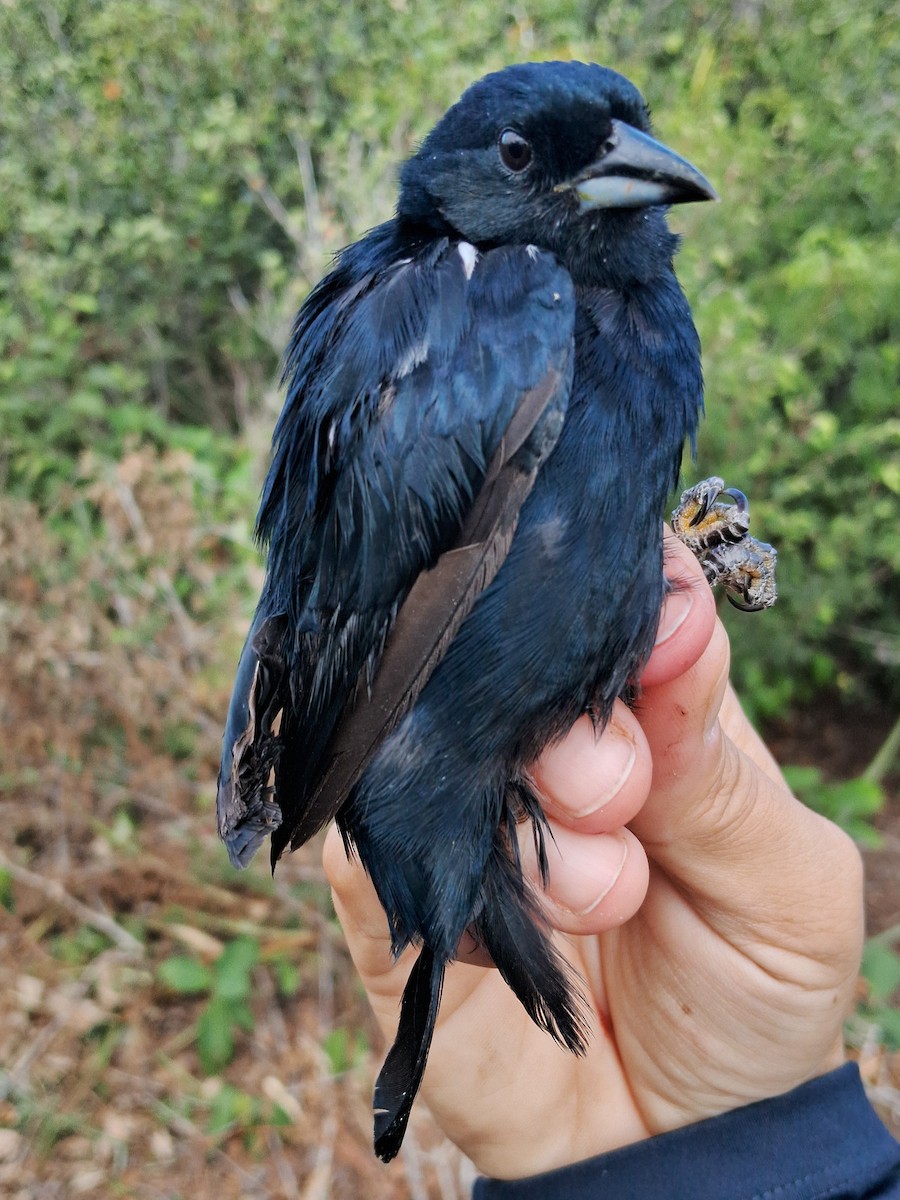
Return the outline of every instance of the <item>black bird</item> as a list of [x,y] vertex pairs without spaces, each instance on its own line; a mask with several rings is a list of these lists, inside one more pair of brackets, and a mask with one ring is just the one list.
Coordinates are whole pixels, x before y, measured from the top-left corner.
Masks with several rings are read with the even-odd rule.
[[344,251],[298,312],[283,367],[287,391],[256,527],[268,555],[265,585],[239,666],[226,729],[218,798],[219,829],[235,866],[243,866],[269,834],[273,864],[336,816],[346,844],[357,851],[387,912],[396,953],[411,943],[422,947],[405,990],[398,1035],[376,1085],[375,1151],[387,1161],[398,1151],[431,1042],[445,967],[467,928],[474,933],[533,1019],[572,1051],[584,1049],[579,999],[521,875],[514,826],[527,815],[544,867],[542,815],[524,768],[586,710],[602,726],[616,698],[629,695],[651,650],[664,591],[661,516],[703,406],[698,336],[671,263],[678,243],[665,224],[666,205],[716,198],[712,187],[694,167],[651,137],[648,110],[634,85],[611,69],[574,62],[517,65],[478,81],[452,107],[402,170],[396,216]]

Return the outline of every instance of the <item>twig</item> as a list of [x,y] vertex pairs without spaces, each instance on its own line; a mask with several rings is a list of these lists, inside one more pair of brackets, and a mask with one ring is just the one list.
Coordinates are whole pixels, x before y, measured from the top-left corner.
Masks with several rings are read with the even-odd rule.
[[251,192],[258,197],[276,222],[295,245],[298,253],[302,252],[304,241],[303,231],[295,223],[279,198],[264,178],[244,176],[244,180]]
[[276,1058],[280,1055],[283,1048],[291,1045],[291,1035],[283,1016],[272,981],[270,972],[263,971],[254,974],[257,990],[265,1002],[265,1023],[268,1030],[270,1040],[272,1057]]
[[183,813],[176,804],[160,796],[122,785],[112,775],[97,775],[98,781],[102,783],[109,798],[105,806],[106,812],[122,803],[167,819],[171,824],[175,821],[183,823],[190,819],[187,814]]
[[83,923],[91,926],[109,938],[121,950],[133,956],[143,956],[144,948],[139,940],[131,934],[106,913],[94,911],[68,892],[58,880],[45,878],[15,863],[0,850],[0,866],[19,882],[38,891],[68,911]]
[[318,959],[318,1021],[320,1036],[323,1040],[333,1028],[334,1018],[334,964],[333,943],[327,932],[320,927],[317,939]]
[[271,1158],[274,1164],[285,1200],[301,1200],[301,1194],[298,1179],[284,1150],[283,1143],[274,1129],[270,1129],[268,1133],[267,1142]]
[[[27,1088],[28,1074],[31,1064],[47,1050],[59,1032],[67,1025],[69,1018],[67,1013],[60,1011],[45,1025],[38,1031],[7,1072],[0,1087],[0,1095],[4,1095],[11,1083],[13,1088],[23,1089]],[[100,954],[85,968],[80,977],[69,992],[69,999],[78,1000],[86,996],[101,970],[111,961],[116,961],[122,957],[122,951],[108,950]],[[128,951],[125,956],[129,960],[132,956]]]
[[[196,657],[198,637],[194,624],[177,594],[172,580],[161,567],[157,567],[153,574],[157,586],[164,596],[174,623],[179,632],[188,659],[193,663]],[[116,494],[141,551],[148,554],[153,549],[153,540],[131,487],[118,476],[115,481]]]
[[430,1157],[434,1168],[441,1200],[463,1200],[471,1194],[475,1176],[474,1168],[469,1173],[471,1178],[465,1181],[463,1177],[468,1162],[453,1144],[445,1139],[432,1150]]
[[285,334],[280,326],[273,328],[266,322],[256,316],[255,312],[240,285],[233,283],[228,286],[227,292],[232,305],[237,313],[254,332],[270,345],[279,359],[284,349]]
[[161,1100],[158,1104],[159,1114],[170,1127],[181,1136],[196,1139],[209,1150],[212,1155],[222,1159],[243,1180],[246,1185],[256,1189],[260,1182],[259,1176],[247,1170],[215,1143],[212,1135],[205,1134],[200,1128],[165,1102]]
[[407,1129],[401,1149],[401,1155],[410,1191],[411,1200],[428,1200],[428,1192],[425,1184],[422,1166],[422,1154],[412,1124]]
[[900,750],[900,716],[879,749],[863,773],[863,778],[880,784],[891,770]]
[[[176,864],[148,852],[139,852],[129,859],[129,869],[134,877],[142,872],[152,873],[181,885],[192,892],[202,894],[206,902],[232,908],[244,905],[246,899],[236,891],[230,891],[200,879],[186,876],[184,871]],[[103,878],[109,876],[111,869],[109,861],[80,867],[76,873],[79,879]]]
[[337,1133],[337,1123],[333,1114],[329,1114],[324,1123],[319,1146],[312,1169],[302,1193],[302,1200],[327,1200],[330,1190],[335,1140]]
[[888,1110],[896,1117],[900,1117],[900,1094],[897,1089],[889,1085],[871,1085],[866,1088],[866,1093],[870,1100]]
[[[311,949],[316,945],[316,935],[310,930],[288,930],[273,926],[266,926],[244,919],[234,919],[194,910],[191,915],[192,922],[196,927],[219,930],[225,933],[279,943],[279,953],[289,948]],[[171,933],[172,922],[156,917],[147,917],[144,922],[148,927],[160,932]]]
[[309,146],[307,142],[293,133],[290,139],[296,154],[305,203],[307,231],[307,238],[316,269],[320,265],[322,250],[321,223],[321,212],[317,184]]

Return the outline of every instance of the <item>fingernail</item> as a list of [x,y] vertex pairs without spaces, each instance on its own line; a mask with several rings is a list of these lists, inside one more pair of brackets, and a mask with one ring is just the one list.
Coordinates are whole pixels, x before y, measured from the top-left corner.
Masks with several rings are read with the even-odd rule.
[[675,589],[666,598],[663,604],[655,644],[659,646],[673,636],[687,618],[693,604],[693,597],[690,587],[675,580]]
[[604,736],[608,739],[603,747],[604,781],[596,796],[587,804],[580,808],[569,811],[572,817],[580,819],[595,813],[607,805],[618,795],[630,774],[636,758],[636,749],[634,741],[620,727],[610,725]]
[[555,903],[578,917],[588,915],[603,901],[620,877],[628,851],[627,841],[615,834],[587,835],[574,833],[562,827],[554,826],[554,843],[548,844],[550,856],[550,877],[549,890]]
[[[595,813],[611,802],[619,793],[629,776],[636,760],[636,748],[633,735],[614,718],[600,737],[599,748],[595,732],[589,721],[578,722],[563,741],[547,749],[542,757],[543,769],[552,774],[554,795],[562,800],[549,799],[550,806],[566,813],[569,818],[580,819]],[[581,805],[573,807],[574,797],[587,797]]]

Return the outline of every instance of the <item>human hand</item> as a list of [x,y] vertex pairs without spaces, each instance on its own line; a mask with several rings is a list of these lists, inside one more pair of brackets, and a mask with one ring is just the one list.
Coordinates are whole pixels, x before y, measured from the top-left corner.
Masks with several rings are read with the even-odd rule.
[[[859,856],[849,837],[790,795],[776,764],[747,721],[728,683],[729,646],[708,588],[693,557],[673,539],[667,547],[667,573],[687,583],[666,601],[656,648],[643,676],[644,693],[635,713],[620,704],[600,739],[584,717],[532,767],[551,825],[549,884],[545,892],[535,883],[561,950],[581,978],[591,1036],[585,1058],[573,1057],[533,1024],[496,971],[479,964],[479,951],[449,967],[422,1093],[438,1123],[484,1174],[505,1179],[540,1173],[788,1090],[842,1062],[841,1026],[853,992],[862,941],[862,876]],[[350,950],[387,1039],[396,1031],[400,997],[416,951],[392,960],[387,922],[363,868],[346,857],[334,830],[325,843],[325,865]],[[523,830],[523,850],[538,881],[530,837]]]

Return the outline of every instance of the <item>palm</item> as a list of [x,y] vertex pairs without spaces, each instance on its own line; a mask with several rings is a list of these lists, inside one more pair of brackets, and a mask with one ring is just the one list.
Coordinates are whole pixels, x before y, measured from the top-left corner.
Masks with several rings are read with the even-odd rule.
[[[596,815],[583,818],[584,792],[608,775],[612,726],[598,743],[573,732],[534,767],[555,831],[546,906],[560,946],[582,982],[591,1037],[585,1057],[576,1059],[531,1022],[497,971],[460,961],[449,970],[422,1093],[441,1127],[488,1176],[511,1178],[534,1174],[788,1090],[841,1062],[841,1024],[854,988],[862,935],[860,860],[847,836],[791,797],[775,764],[727,688],[728,645],[706,589],[695,593],[690,618],[647,668],[639,717],[624,714],[639,753],[621,794]],[[347,862],[334,832],[326,844],[326,866],[353,956],[384,1032],[391,1035],[413,953],[391,962],[386,922],[364,872]],[[570,903],[572,883],[596,887],[609,866],[591,872],[591,857],[605,841],[628,844],[624,864],[595,904]]]
[[[535,1130],[541,1130],[541,1152],[560,1162],[577,1160],[784,1091],[829,1065],[828,1056],[837,1054],[834,1029],[815,1020],[823,1006],[832,1006],[843,969],[816,972],[815,960],[790,950],[790,929],[780,944],[758,944],[731,911],[712,914],[708,905],[695,906],[660,868],[651,868],[650,886],[641,910],[623,926],[594,936],[560,940],[565,954],[584,982],[591,1029],[586,1058],[575,1059],[531,1023],[496,972],[458,964],[450,974],[424,1090],[428,1103],[445,1132],[489,1173],[503,1174],[487,1157],[510,1142],[533,1145]],[[465,1097],[432,1081],[470,1074],[472,1082]],[[794,974],[779,977],[764,964],[790,958]]]

